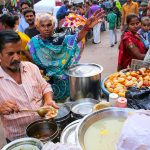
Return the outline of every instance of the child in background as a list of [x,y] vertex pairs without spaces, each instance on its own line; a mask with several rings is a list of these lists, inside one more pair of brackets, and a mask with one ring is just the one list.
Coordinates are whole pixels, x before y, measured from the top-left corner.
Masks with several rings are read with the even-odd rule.
[[110,11],[107,15],[107,19],[109,26],[109,31],[110,37],[109,35],[110,39],[110,45],[111,43],[110,47],[113,47],[115,43],[116,45],[117,43],[117,34],[116,30],[117,16],[113,11],[113,8],[110,8]]
[[141,20],[141,29],[139,29],[138,33],[140,37],[143,42],[146,49],[148,50],[150,46],[150,18],[148,17],[143,17]]

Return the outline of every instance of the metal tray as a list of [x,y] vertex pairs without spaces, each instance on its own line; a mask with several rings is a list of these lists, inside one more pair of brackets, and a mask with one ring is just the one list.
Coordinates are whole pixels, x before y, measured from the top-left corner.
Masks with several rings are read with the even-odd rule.
[[75,135],[75,131],[77,127],[77,126],[81,120],[81,119],[74,121],[67,126],[66,127],[63,131],[60,138],[60,142],[64,144],[72,144],[76,145],[77,144]]

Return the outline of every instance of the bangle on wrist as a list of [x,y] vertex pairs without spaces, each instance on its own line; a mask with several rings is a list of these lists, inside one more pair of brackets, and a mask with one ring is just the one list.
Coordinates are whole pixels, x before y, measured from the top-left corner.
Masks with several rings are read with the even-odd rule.
[[83,28],[84,30],[89,32],[91,29],[92,28],[89,28],[86,24]]

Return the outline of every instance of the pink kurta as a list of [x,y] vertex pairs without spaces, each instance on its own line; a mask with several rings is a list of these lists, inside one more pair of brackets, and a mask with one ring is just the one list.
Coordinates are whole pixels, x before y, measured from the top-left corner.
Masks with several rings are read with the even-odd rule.
[[[20,110],[23,109],[38,109],[41,105],[42,107],[42,100],[43,94],[44,94],[52,90],[51,86],[43,79],[37,66],[29,62],[21,62],[21,72],[22,84],[20,85],[15,82],[0,66],[0,105],[2,104],[1,103],[8,100],[12,100],[16,102]],[[1,119],[5,130],[4,131],[6,138],[13,140],[17,138],[24,137],[25,135],[26,127],[31,123],[41,118],[35,113],[21,112],[18,113],[14,113],[9,115],[1,115]]]

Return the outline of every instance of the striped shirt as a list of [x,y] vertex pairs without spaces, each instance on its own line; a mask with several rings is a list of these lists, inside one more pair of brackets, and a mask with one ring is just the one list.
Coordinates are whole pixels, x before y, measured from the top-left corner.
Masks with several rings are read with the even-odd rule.
[[[15,80],[12,78],[0,67],[0,106],[4,101],[11,100],[12,100],[16,102],[20,110],[23,109],[37,109],[42,106],[42,102],[43,94],[44,94],[53,90],[52,89],[50,85],[43,79],[37,66],[29,62],[21,62],[20,66],[21,70],[21,76],[22,84],[17,84]],[[5,137],[11,140],[17,139],[25,136],[26,127],[31,123],[41,118],[35,113],[23,112],[18,112],[20,113],[15,113],[8,115],[0,115],[4,129]]]

